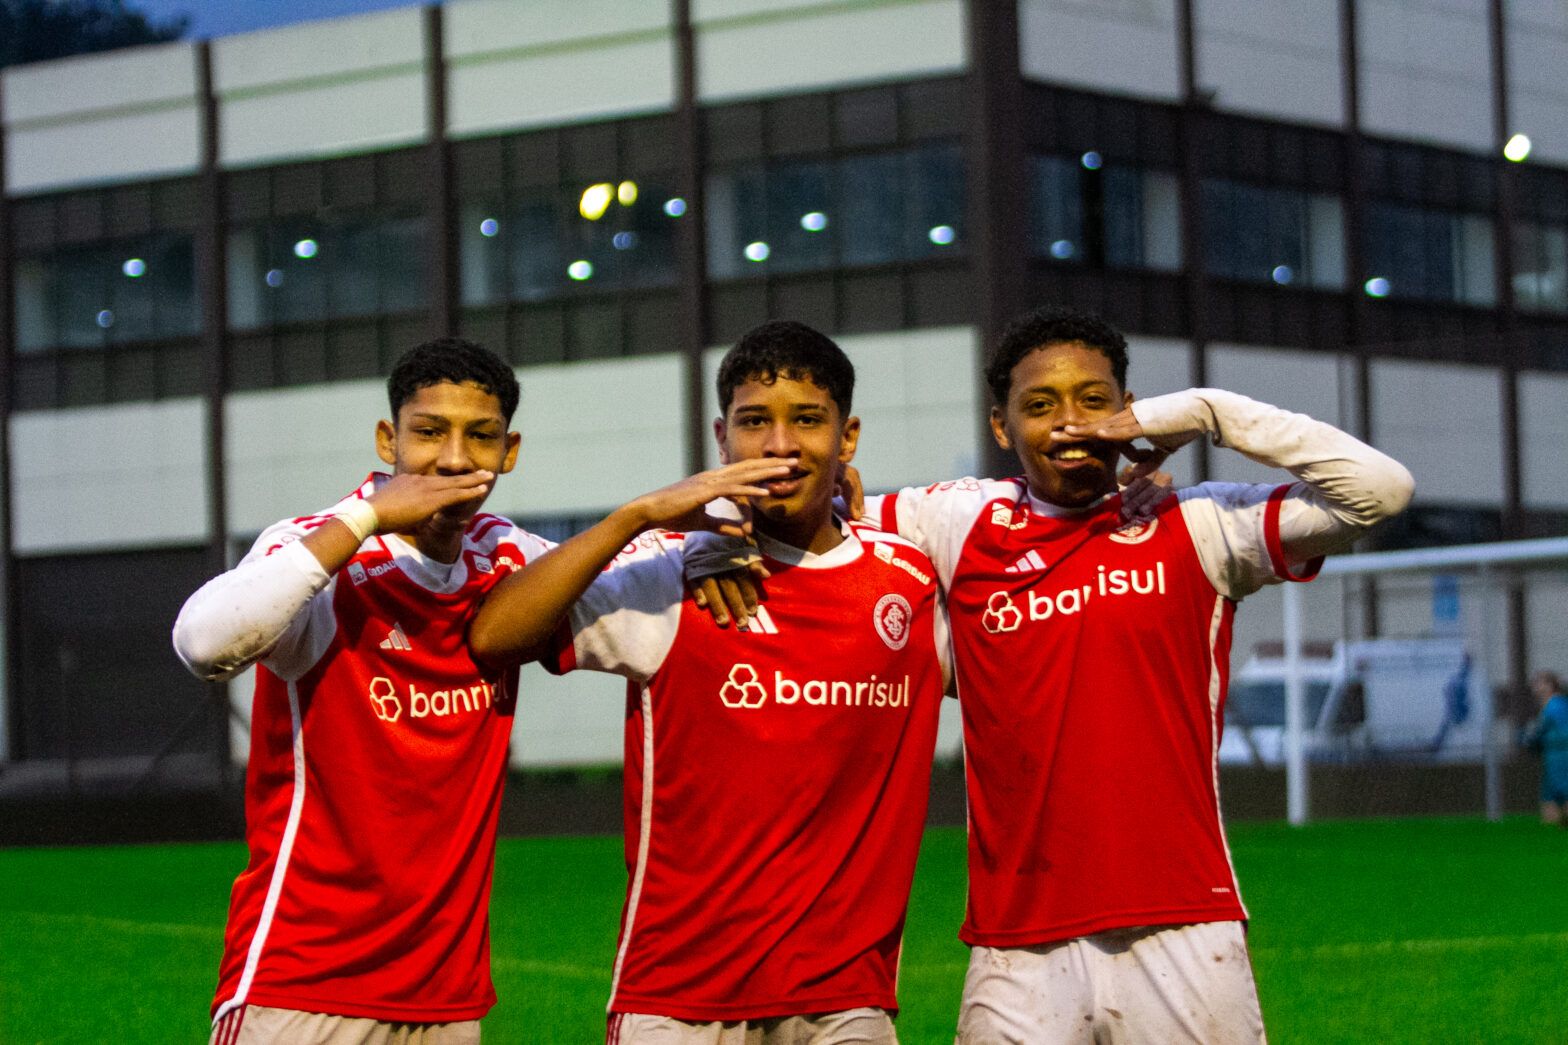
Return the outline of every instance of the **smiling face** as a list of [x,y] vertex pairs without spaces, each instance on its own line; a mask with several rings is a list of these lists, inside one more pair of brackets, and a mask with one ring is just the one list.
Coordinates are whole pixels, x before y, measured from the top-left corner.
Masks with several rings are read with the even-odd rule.
[[1065,507],[1082,507],[1115,490],[1119,452],[1115,444],[1084,439],[1052,440],[1052,434],[1067,425],[1091,423],[1114,415],[1131,403],[1133,397],[1119,388],[1109,357],[1081,341],[1052,342],[1028,352],[1013,366],[1006,405],[992,408],[991,423],[998,446],[1018,454],[1032,493],[1043,501]]
[[[455,475],[483,469],[500,475],[513,469],[521,436],[508,430],[499,397],[476,383],[443,381],[418,388],[402,403],[395,422],[379,421],[376,437],[378,455],[399,474]],[[482,506],[482,498],[437,514],[440,521],[450,524],[466,523]]]
[[761,458],[798,458],[798,465],[787,478],[764,484],[770,492],[769,497],[754,502],[754,525],[762,533],[796,547],[821,553],[837,543],[838,533],[832,522],[832,501],[841,465],[853,459],[859,428],[858,417],[844,418],[828,390],[811,381],[779,376],[766,381],[754,377],[737,384],[725,416],[714,423],[722,462],[726,463]]

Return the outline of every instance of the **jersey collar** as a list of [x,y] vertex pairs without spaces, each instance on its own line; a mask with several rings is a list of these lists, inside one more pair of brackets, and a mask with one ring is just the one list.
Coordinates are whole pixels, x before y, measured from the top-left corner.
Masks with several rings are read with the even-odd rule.
[[787,565],[810,569],[830,569],[845,565],[858,559],[863,552],[861,543],[847,523],[835,516],[841,532],[845,538],[841,543],[824,553],[818,554],[807,551],[757,533],[756,540],[759,548],[765,556]]
[[1076,508],[1060,506],[1046,502],[1036,497],[1026,484],[1025,494],[1030,512],[1041,516],[1070,519],[1076,517],[1085,517],[1105,507],[1108,501],[1120,495],[1120,490],[1105,495],[1088,505]]

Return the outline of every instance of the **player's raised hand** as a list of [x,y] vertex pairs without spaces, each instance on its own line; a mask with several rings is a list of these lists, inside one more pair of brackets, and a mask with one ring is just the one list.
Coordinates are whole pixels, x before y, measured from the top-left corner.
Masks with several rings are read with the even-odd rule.
[[835,493],[835,497],[843,502],[844,507],[850,520],[857,521],[864,517],[865,509],[865,500],[863,483],[859,471],[852,465],[846,463],[841,466]]
[[1095,439],[1108,442],[1127,443],[1144,435],[1142,426],[1129,407],[1103,420],[1082,424],[1069,424],[1052,434],[1053,441],[1066,441],[1088,439]]
[[[734,537],[746,537],[751,533],[750,498],[769,496],[764,482],[786,478],[798,464],[797,458],[759,458],[741,461],[697,474],[638,498],[629,505],[645,527],[686,531],[707,530]],[[709,505],[723,498],[741,507],[739,519],[722,511],[710,510]]]
[[482,499],[488,494],[496,478],[495,473],[487,470],[477,470],[454,475],[397,474],[379,485],[366,501],[375,509],[378,533],[408,533],[442,511]]

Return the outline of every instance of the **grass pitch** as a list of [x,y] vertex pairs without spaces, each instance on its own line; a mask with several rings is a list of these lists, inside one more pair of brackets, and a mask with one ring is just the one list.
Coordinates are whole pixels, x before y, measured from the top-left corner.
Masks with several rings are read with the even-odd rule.
[[[1253,915],[1251,942],[1270,1039],[1276,1043],[1568,1042],[1568,997],[1563,972],[1568,951],[1568,835],[1518,817],[1495,825],[1476,820],[1327,822],[1297,829],[1275,824],[1233,824],[1230,835],[1245,898]],[[224,844],[0,851],[0,1043],[195,1042],[204,1040],[230,881],[245,862],[242,845]],[[491,1043],[602,1042],[604,1006],[625,879],[618,838],[503,839],[499,849],[492,919],[494,974],[501,1001],[484,1024]],[[928,831],[912,900],[902,971],[899,1034],[905,1045],[950,1042],[967,953],[954,937],[963,910],[964,842],[961,830]]]

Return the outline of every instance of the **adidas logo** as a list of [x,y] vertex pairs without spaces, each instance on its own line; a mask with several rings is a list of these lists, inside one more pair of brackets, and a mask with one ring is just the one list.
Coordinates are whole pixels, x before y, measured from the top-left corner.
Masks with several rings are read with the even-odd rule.
[[1037,550],[1031,550],[1013,564],[1005,568],[1005,572],[1016,574],[1031,572],[1044,571],[1049,566]]
[[757,634],[779,634],[779,630],[764,606],[759,605],[750,620],[743,626],[743,630]]
[[412,645],[401,627],[400,623],[396,623],[379,645],[381,649],[390,650],[412,651]]

